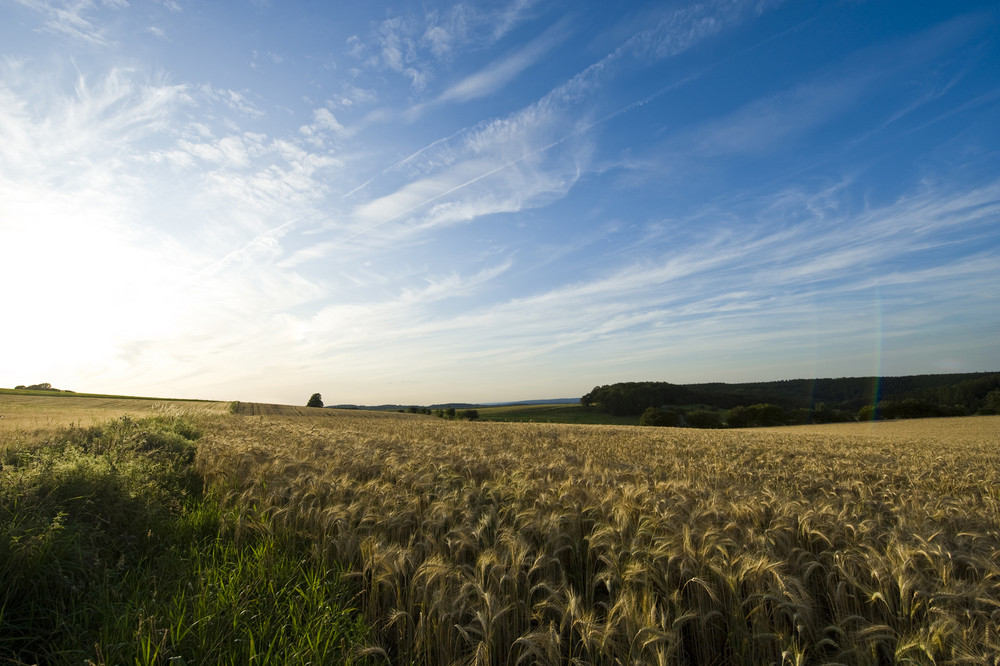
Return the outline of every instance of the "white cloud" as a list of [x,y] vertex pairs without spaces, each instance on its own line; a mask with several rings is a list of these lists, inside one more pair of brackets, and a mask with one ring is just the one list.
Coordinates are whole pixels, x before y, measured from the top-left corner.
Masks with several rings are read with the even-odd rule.
[[254,102],[247,98],[246,91],[241,92],[234,90],[214,87],[209,84],[202,84],[199,89],[202,94],[208,99],[221,102],[233,110],[238,112],[244,116],[255,119],[263,118],[267,114],[258,108]]
[[450,87],[438,98],[438,102],[465,101],[492,95],[540,59],[563,38],[562,29],[551,29],[544,34],[516,51],[493,63],[478,72],[467,77]]
[[[71,387],[121,392],[153,377],[175,395],[277,399],[336,374],[356,396],[368,390],[393,400],[389,382],[416,380],[423,391],[449,383],[462,400],[464,387],[490,380],[523,395],[524,379],[559,375],[563,382],[612,379],[607,372],[655,374],[708,357],[723,358],[736,373],[750,354],[785,369],[811,354],[839,358],[873,339],[873,311],[882,317],[886,341],[908,346],[922,330],[996,311],[995,243],[1000,184],[946,186],[935,180],[893,201],[865,204],[858,172],[815,187],[793,178],[693,204],[663,192],[676,183],[667,177],[712,156],[765,154],[856,106],[877,79],[850,71],[764,93],[668,140],[673,155],[612,154],[612,118],[635,112],[673,84],[623,100],[619,92],[638,84],[647,67],[714,38],[754,13],[750,2],[657,6],[655,21],[539,99],[516,111],[463,126],[371,126],[422,98],[459,103],[494,96],[558,46],[562,25],[472,73],[464,56],[483,57],[535,13],[533,2],[516,1],[502,6],[459,4],[434,12],[392,16],[346,42],[359,67],[289,98],[289,117],[267,118],[275,100],[233,81],[176,85],[120,67],[95,76],[87,59],[70,87],[15,60],[0,65],[0,266],[10,277],[33,275],[9,300],[30,326],[5,328],[2,347],[24,350],[16,371],[52,381],[64,367],[80,368]],[[628,190],[583,191],[610,170],[612,164],[662,181],[663,213],[632,209]],[[109,40],[96,0],[74,5],[77,31]],[[398,137],[445,136],[415,150]],[[68,5],[33,3],[39,12]]]
[[724,118],[706,123],[690,139],[692,144],[687,152],[694,151],[704,156],[714,156],[746,152],[760,152],[770,150],[779,143],[795,137],[835,117],[858,101],[866,85],[865,81],[845,79],[841,81],[819,84],[811,84],[754,101]]
[[[372,199],[354,209],[352,217],[358,227],[349,239],[380,229],[380,236],[387,242],[398,242],[402,236],[498,213],[509,213],[542,205],[565,195],[581,175],[581,162],[588,161],[586,144],[577,144],[575,150],[565,150],[553,156],[545,155],[552,143],[537,146],[531,133],[541,130],[536,126],[520,127],[513,123],[497,123],[462,138],[465,149],[459,158],[445,168],[435,168],[431,175],[409,181],[392,193]],[[398,222],[394,231],[385,227]],[[453,148],[443,145],[441,150]]]
[[[405,236],[498,213],[511,213],[542,205],[566,195],[574,183],[590,168],[590,132],[596,124],[579,120],[598,96],[604,80],[614,75],[628,57],[661,58],[676,54],[738,19],[743,9],[700,5],[688,10],[671,11],[654,27],[640,32],[615,51],[527,107],[508,116],[489,120],[425,147],[350,192],[389,192],[369,198],[353,209],[351,230],[345,240],[354,240],[377,229],[386,243],[397,242]],[[462,101],[492,94],[532,64],[565,37],[565,26],[558,24],[526,46],[452,86],[434,102]],[[406,63],[405,52],[414,57],[418,46],[404,37],[415,24],[396,17],[380,24],[383,47],[388,47],[391,57],[383,54],[397,71]],[[322,253],[311,250],[298,254],[299,259],[314,259]],[[336,241],[323,245],[329,252],[340,245]],[[430,105],[419,105],[410,110],[419,114]]]
[[[147,370],[167,379],[216,365],[191,356],[219,344],[220,358],[233,358],[224,349],[244,348],[234,331],[259,329],[258,322],[323,294],[316,282],[288,270],[269,268],[285,254],[280,242],[313,208],[327,190],[318,175],[338,164],[333,158],[249,132],[216,137],[209,126],[180,120],[194,102],[184,87],[143,80],[133,72],[115,69],[102,78],[80,77],[71,96],[17,63],[7,62],[0,82],[0,196],[0,262],[8,276],[32,276],[9,306],[22,313],[25,324],[3,332],[3,346],[24,352],[11,373],[52,377],[88,358],[81,371],[124,386]],[[225,102],[242,98],[214,91],[207,97]],[[281,217],[288,221],[274,229],[266,226]]]
[[493,39],[498,40],[502,38],[515,27],[526,19],[529,9],[537,3],[537,0],[513,0],[496,15],[490,18],[490,22],[494,24],[493,35]]
[[5,67],[6,85],[0,82],[0,95],[5,101],[0,110],[0,130],[5,148],[2,158],[20,173],[28,173],[44,182],[55,182],[61,178],[76,180],[75,175],[93,172],[87,168],[95,157],[108,155],[116,149],[160,132],[172,122],[171,110],[190,102],[186,87],[157,81],[137,82],[134,72],[116,68],[94,83],[82,75],[78,77],[70,101],[53,94],[51,82],[32,79],[20,66]]
[[[998,182],[973,190],[930,190],[862,213],[828,205],[835,193],[825,189],[796,198],[786,195],[780,208],[755,200],[746,201],[747,211],[724,233],[647,254],[647,258],[590,279],[554,287],[492,305],[464,310],[454,316],[406,311],[394,319],[391,305],[331,310],[317,325],[330,336],[325,354],[350,354],[373,340],[408,339],[406,351],[415,372],[435,366],[445,346],[451,363],[475,362],[482,372],[505,372],[504,367],[530,368],[536,373],[565,349],[575,349],[576,362],[596,368],[607,358],[631,357],[636,364],[662,363],[672,344],[695,359],[701,354],[767,355],[778,349],[799,349],[832,359],[881,333],[900,341],[886,346],[901,349],[926,326],[946,326],[927,304],[948,302],[952,311],[974,316],[996,278],[991,257],[975,252],[975,241],[967,242],[961,252],[931,254],[934,268],[898,261],[910,254],[949,247],[956,224],[971,238],[977,228],[987,233],[997,215]],[[751,223],[755,215],[790,216],[797,222],[786,229],[777,218],[773,231],[761,232]],[[804,369],[798,352],[774,376],[787,372],[837,372],[832,366]],[[802,205],[826,212],[811,222],[798,217]],[[874,307],[886,308],[884,330],[875,331]],[[359,326],[349,336],[334,333],[345,320]],[[694,220],[674,220],[679,228],[698,228]],[[818,197],[827,203],[809,206],[810,197]],[[386,365],[402,361],[389,355]],[[900,266],[886,274],[885,265]]]
[[315,110],[313,115],[314,121],[314,125],[316,128],[329,130],[339,134],[345,133],[345,129],[329,110],[325,108],[320,108]]
[[681,53],[739,21],[743,16],[750,3],[742,0],[718,0],[713,2],[699,3],[690,6],[666,10],[656,25],[639,32],[629,39],[617,52],[621,53],[631,53],[642,59],[661,60]]
[[440,25],[433,25],[428,27],[424,33],[423,38],[430,46],[431,51],[438,59],[447,57],[452,52],[453,35]]
[[[536,0],[516,0],[504,6],[494,8],[466,3],[456,3],[445,10],[429,9],[421,16],[410,11],[389,17],[373,26],[373,34],[367,40],[353,34],[346,42],[348,54],[363,61],[370,68],[394,71],[404,76],[416,92],[423,91],[438,75],[436,64],[453,60],[456,54],[470,50],[480,50],[498,42],[516,26],[527,19]],[[505,67],[526,69],[526,64],[518,65],[515,57]],[[502,66],[491,77],[511,77],[515,74],[501,72]],[[470,81],[466,86],[480,88],[486,84]],[[465,94],[458,90],[455,95]]]
[[243,136],[227,136],[217,140],[204,142],[196,142],[185,140],[178,141],[177,146],[180,150],[185,152],[204,161],[232,169],[239,169],[249,166],[251,159],[261,155],[265,149],[259,135],[248,134]]
[[[57,0],[15,0],[20,4],[43,15],[45,30],[95,45],[107,46],[112,43],[105,30],[99,28],[91,17],[97,10],[92,0],[84,0],[73,2],[61,2]],[[120,9],[128,5],[127,2],[103,3],[113,9]]]
[[337,103],[341,106],[347,107],[355,105],[372,104],[376,102],[378,98],[376,91],[372,89],[361,88],[351,83],[346,83],[343,87],[343,94]]

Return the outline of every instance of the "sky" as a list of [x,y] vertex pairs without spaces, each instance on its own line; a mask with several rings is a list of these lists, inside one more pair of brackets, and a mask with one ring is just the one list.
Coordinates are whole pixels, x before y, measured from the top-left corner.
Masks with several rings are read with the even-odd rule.
[[0,387],[45,382],[73,391],[300,404],[319,391],[327,404],[422,404],[578,397],[595,386],[622,381],[725,382],[1000,370],[1000,5],[990,2],[733,0],[669,1],[328,2],[287,0],[0,0],[0,295]]

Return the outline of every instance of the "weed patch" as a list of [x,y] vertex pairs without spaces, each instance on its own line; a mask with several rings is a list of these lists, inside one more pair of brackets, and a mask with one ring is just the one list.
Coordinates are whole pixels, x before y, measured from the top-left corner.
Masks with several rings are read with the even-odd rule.
[[263,657],[269,663],[347,663],[367,631],[345,600],[349,597],[338,570],[312,563],[300,545],[280,534],[262,532],[239,535],[225,527],[228,517],[211,491],[207,492],[193,466],[200,426],[189,418],[160,417],[138,420],[124,417],[102,426],[65,428],[41,440],[0,450],[0,661],[19,663],[74,664],[164,663],[178,657],[190,664],[244,664]]

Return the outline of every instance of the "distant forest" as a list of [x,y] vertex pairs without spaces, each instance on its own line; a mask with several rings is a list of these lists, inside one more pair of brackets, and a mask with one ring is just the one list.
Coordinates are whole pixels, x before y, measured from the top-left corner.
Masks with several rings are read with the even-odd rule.
[[650,425],[701,425],[709,427],[783,424],[1000,413],[1000,372],[922,375],[894,377],[856,377],[788,380],[765,382],[730,384],[725,383],[673,384],[666,382],[624,382],[596,387],[580,399],[582,407],[618,416],[639,415]]

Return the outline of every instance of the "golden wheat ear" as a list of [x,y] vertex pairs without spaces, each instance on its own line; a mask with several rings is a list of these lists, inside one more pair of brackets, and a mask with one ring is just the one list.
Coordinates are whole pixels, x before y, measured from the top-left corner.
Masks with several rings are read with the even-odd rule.
[[265,422],[239,417],[207,434],[197,464],[237,507],[234,530],[291,533],[310,543],[311,557],[349,568],[357,602],[374,635],[366,656],[395,663],[596,664],[790,663],[987,663],[1000,653],[1000,531],[1000,451],[993,447],[1000,417],[933,423],[840,424],[765,431],[617,427],[551,426],[344,415],[334,419],[272,415]]

